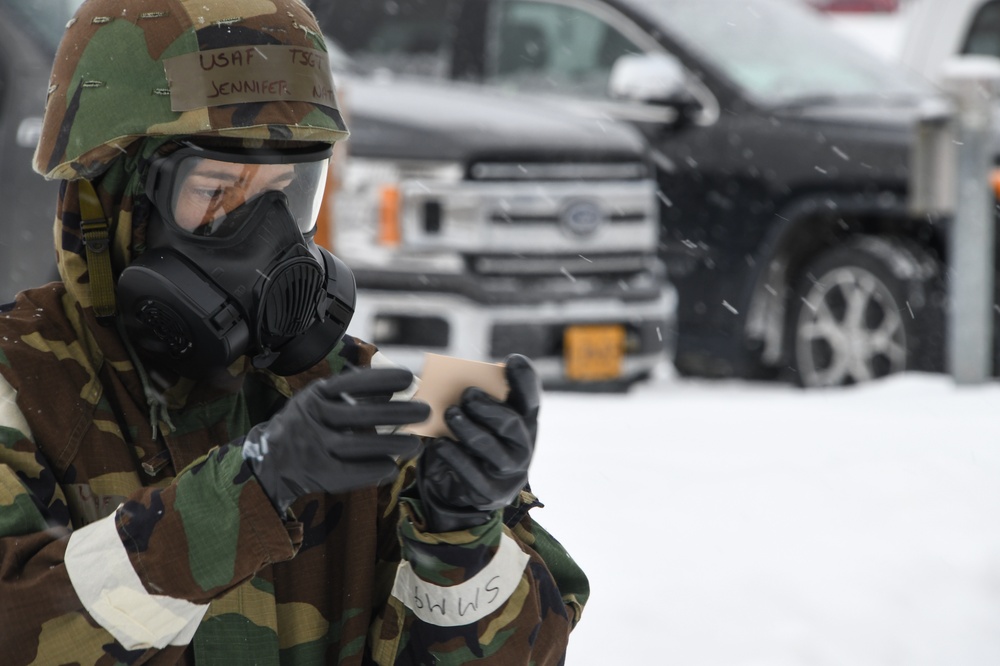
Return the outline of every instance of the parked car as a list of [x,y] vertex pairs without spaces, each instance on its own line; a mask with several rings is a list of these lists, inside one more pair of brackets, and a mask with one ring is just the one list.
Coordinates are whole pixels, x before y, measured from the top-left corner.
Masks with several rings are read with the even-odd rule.
[[901,65],[936,85],[943,83],[943,71],[949,60],[970,56],[989,56],[1000,58],[1000,0],[950,0],[943,2],[924,0],[915,4],[906,21],[900,58]]
[[57,278],[52,232],[58,189],[58,183],[48,182],[32,171],[31,160],[40,133],[49,73],[57,44],[71,12],[66,2],[30,0],[5,0],[0,6],[0,200],[3,204],[2,231],[0,235],[0,303],[11,301],[17,292],[28,287],[40,285]]
[[565,101],[566,112],[632,121],[645,135],[657,166],[662,225],[660,250],[679,293],[678,336],[674,361],[681,373],[712,376],[789,376],[807,386],[854,383],[906,369],[942,369],[944,228],[940,220],[910,212],[908,185],[910,155],[919,108],[936,94],[897,68],[878,62],[829,29],[821,15],[802,3],[773,0],[396,0],[389,2],[331,0],[317,6],[321,22],[353,57],[369,66],[397,73],[468,81]]
[[531,356],[546,386],[597,390],[626,388],[666,360],[664,351],[672,330],[676,296],[657,257],[658,207],[646,146],[636,131],[624,125],[568,117],[545,104],[458,85],[399,81],[347,73],[341,67],[338,78],[351,131],[333,211],[332,248],[354,271],[359,290],[357,308],[349,332],[374,342],[393,359],[419,372],[426,351],[486,361],[500,361],[516,351]]

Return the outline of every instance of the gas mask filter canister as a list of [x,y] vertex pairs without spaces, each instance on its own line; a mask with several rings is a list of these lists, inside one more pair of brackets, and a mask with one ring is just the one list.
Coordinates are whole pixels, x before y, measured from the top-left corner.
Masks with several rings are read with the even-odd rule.
[[297,374],[318,362],[341,340],[354,312],[356,289],[353,274],[343,262],[313,242],[319,207],[322,200],[331,149],[257,150],[219,150],[183,143],[178,150],[152,161],[145,191],[153,207],[144,251],[122,272],[117,285],[117,298],[127,335],[142,354],[168,363],[184,376],[195,378],[229,365],[242,355],[250,355],[255,366],[283,375]]

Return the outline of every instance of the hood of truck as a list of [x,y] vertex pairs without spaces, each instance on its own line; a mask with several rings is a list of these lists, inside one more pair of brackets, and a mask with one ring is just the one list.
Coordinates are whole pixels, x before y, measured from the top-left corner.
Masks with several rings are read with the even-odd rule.
[[909,134],[921,118],[934,116],[947,112],[950,108],[945,98],[928,95],[885,99],[837,97],[821,98],[770,108],[769,112],[776,117],[792,120],[796,119],[819,124],[869,128],[875,130],[905,134]]
[[[746,137],[760,159],[774,151],[774,159],[767,160],[778,180],[793,188],[810,187],[833,189],[878,185],[904,191],[907,185],[911,158],[918,139],[918,128],[922,119],[939,118],[950,109],[943,100],[928,97],[896,100],[827,100],[759,110],[766,130],[754,141],[750,136]],[[761,143],[770,144],[771,148],[763,147]]]
[[488,91],[481,87],[394,78],[365,78],[340,76],[339,80],[341,104],[346,110],[351,135],[348,144],[349,152],[359,157],[469,162],[484,159],[502,159],[532,161],[610,161],[643,159],[646,148],[641,136],[633,128],[608,119],[585,118],[539,100],[510,93]]

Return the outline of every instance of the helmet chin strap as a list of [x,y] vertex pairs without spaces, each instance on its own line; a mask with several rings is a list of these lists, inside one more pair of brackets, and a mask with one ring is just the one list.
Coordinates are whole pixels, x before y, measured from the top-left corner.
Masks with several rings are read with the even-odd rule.
[[86,250],[89,279],[93,309],[98,322],[105,326],[112,325],[117,312],[114,280],[111,266],[110,247],[110,219],[105,216],[97,194],[89,180],[78,180],[78,194],[81,217],[81,229]]

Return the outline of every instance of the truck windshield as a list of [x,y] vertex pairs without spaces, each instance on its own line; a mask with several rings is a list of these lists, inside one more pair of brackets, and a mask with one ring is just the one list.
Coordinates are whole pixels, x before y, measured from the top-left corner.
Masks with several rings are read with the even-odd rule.
[[821,15],[806,6],[783,0],[643,0],[642,9],[656,19],[676,41],[712,64],[756,101],[767,104],[784,104],[812,98],[834,101],[839,98],[877,97],[882,98],[904,97],[922,92],[920,84],[903,70],[882,62],[856,45],[832,31]]

